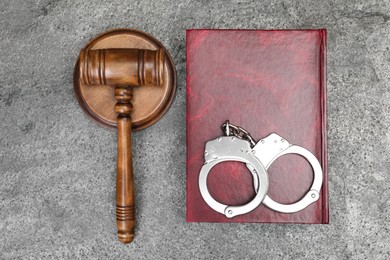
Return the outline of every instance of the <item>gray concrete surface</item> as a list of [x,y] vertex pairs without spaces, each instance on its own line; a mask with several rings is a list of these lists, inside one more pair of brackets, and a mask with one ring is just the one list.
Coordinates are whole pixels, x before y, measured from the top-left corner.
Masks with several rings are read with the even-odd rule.
[[[31,1],[2,1],[0,6],[0,259],[254,259],[390,259],[389,217],[390,211],[390,50],[390,2],[362,0],[354,1],[218,1],[96,1],[55,1],[51,0]],[[185,222],[185,31],[189,28],[328,28],[328,88],[330,204],[330,225],[202,224]],[[118,27],[132,27],[152,33],[165,44],[177,65],[178,77],[178,91],[171,109],[161,121],[144,131],[135,133],[133,141],[135,161],[138,227],[136,240],[130,245],[121,245],[116,238],[114,199],[115,193],[116,133],[100,127],[85,116],[74,98],[72,87],[73,66],[79,51],[90,38],[108,29]]]

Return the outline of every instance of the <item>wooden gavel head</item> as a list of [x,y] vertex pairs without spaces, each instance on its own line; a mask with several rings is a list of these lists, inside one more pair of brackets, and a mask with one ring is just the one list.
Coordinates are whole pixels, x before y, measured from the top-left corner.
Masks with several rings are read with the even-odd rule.
[[90,50],[86,48],[81,51],[79,64],[80,68],[80,80],[87,85],[100,85],[123,86],[159,86],[163,84],[164,62],[164,49],[151,50],[143,49],[104,49]]
[[119,29],[110,31],[99,36],[88,43],[86,47],[82,49],[75,67],[74,88],[77,98],[85,113],[102,125],[118,128],[118,155],[117,166],[116,215],[119,240],[124,243],[129,243],[134,239],[135,217],[135,204],[131,144],[131,131],[142,129],[156,122],[168,109],[174,96],[176,85],[176,72],[172,61],[165,47],[151,36],[142,32],[130,29]]

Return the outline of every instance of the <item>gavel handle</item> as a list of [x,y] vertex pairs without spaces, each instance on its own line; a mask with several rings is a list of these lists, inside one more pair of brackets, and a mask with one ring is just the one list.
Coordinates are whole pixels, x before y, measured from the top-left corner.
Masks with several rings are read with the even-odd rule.
[[115,88],[115,96],[118,102],[117,102],[115,109],[118,114],[117,122],[118,128],[118,149],[116,191],[116,214],[118,233],[118,239],[123,243],[128,243],[132,242],[134,238],[135,218],[134,180],[132,164],[131,141],[131,132],[132,128],[131,123],[131,117],[132,105],[130,101],[132,97],[132,87],[120,86]]

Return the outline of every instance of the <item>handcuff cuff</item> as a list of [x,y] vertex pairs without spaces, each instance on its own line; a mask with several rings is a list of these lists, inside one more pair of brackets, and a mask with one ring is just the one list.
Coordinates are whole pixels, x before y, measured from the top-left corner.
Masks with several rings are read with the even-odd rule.
[[[238,126],[231,124],[227,120],[222,126],[225,135],[219,137],[206,143],[204,154],[205,162],[201,169],[198,182],[201,195],[206,203],[214,210],[230,218],[240,215],[246,214],[254,210],[262,203],[269,208],[275,211],[283,213],[294,213],[302,210],[319,199],[319,194],[323,180],[323,175],[321,165],[315,156],[305,148],[291,144],[285,139],[274,132],[265,138],[261,139],[256,143],[248,131]],[[303,198],[296,202],[291,204],[283,204],[275,201],[267,195],[268,192],[269,182],[267,170],[276,159],[287,154],[296,154],[305,158],[310,164],[313,170],[314,179],[309,190]],[[223,204],[215,200],[210,194],[207,187],[207,177],[213,167],[218,164],[227,161],[236,161],[245,163],[252,175],[254,187],[256,194],[250,202],[244,205],[236,206],[231,206]]]

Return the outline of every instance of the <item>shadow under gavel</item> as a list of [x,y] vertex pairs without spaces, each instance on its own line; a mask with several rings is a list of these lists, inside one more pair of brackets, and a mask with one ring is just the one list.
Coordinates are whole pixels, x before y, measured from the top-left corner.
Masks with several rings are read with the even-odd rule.
[[101,49],[91,50],[87,48],[81,51],[79,61],[80,81],[86,85],[107,85],[107,87],[114,87],[113,91],[117,102],[114,108],[117,114],[118,144],[117,172],[116,189],[116,215],[119,240],[124,243],[129,243],[134,239],[135,215],[134,180],[133,175],[131,143],[131,132],[132,128],[131,115],[133,108],[131,101],[133,97],[133,87],[153,86],[157,87],[163,85],[164,61],[164,49],[153,50],[141,49]]

